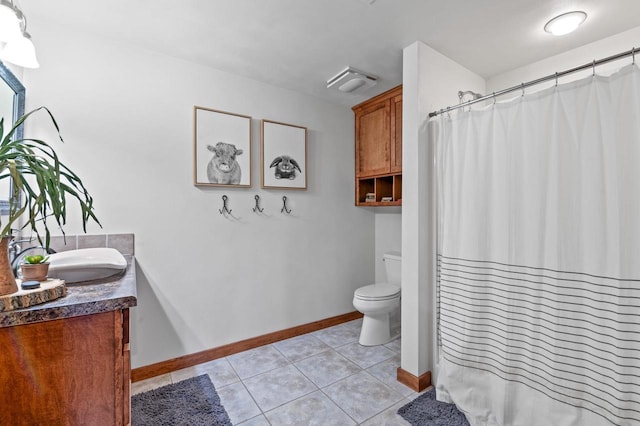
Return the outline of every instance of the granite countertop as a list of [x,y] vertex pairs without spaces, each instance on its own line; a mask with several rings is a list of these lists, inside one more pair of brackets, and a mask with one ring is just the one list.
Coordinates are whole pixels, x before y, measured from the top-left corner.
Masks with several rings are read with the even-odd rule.
[[137,305],[137,295],[135,265],[135,258],[130,255],[124,255],[127,262],[127,267],[123,274],[102,280],[92,282],[88,284],[66,284],[67,292],[66,296],[52,301],[22,309],[5,312],[0,312],[0,328],[79,316],[107,312],[129,308]]

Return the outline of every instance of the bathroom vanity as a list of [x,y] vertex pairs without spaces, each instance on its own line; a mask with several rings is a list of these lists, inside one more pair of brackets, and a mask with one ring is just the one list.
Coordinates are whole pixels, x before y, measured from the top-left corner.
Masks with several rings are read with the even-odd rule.
[[0,313],[0,381],[3,390],[0,394],[0,424],[23,425],[130,425],[130,381],[129,308],[137,304],[134,256],[125,256],[128,265],[124,275],[87,284],[67,284],[67,295],[60,299],[24,309]]

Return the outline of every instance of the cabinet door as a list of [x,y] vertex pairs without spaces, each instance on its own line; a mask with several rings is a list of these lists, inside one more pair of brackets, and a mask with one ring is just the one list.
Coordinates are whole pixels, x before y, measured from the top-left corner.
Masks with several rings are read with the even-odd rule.
[[5,384],[5,391],[0,393],[0,425],[122,425],[125,418],[122,413],[123,403],[122,372],[123,331],[120,311],[102,313],[4,328],[0,328],[0,363],[0,383]]
[[356,113],[356,176],[361,177],[372,176],[389,172],[391,156],[390,149],[390,138],[391,136],[390,127],[391,104],[390,100],[385,100],[370,106]]
[[391,99],[391,132],[390,153],[391,151],[390,160],[390,173],[402,172],[402,95],[398,95]]

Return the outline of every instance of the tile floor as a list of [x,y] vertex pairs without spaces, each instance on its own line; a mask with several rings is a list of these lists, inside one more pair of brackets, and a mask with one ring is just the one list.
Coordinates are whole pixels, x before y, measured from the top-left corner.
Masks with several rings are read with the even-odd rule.
[[137,393],[202,374],[209,375],[233,424],[249,426],[264,425],[368,425],[409,425],[395,412],[420,394],[396,381],[396,370],[400,363],[400,340],[396,339],[388,344],[374,347],[359,346],[358,339],[362,320],[360,319],[219,359],[133,384],[132,393]]

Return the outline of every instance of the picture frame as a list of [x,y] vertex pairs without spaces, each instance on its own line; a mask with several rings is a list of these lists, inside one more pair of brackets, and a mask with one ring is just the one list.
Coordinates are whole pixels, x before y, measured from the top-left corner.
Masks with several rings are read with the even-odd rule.
[[307,128],[301,126],[262,119],[261,124],[261,188],[307,190]]
[[251,187],[252,179],[251,172],[252,168],[251,159],[251,123],[252,117],[244,115],[197,106],[194,107],[194,185],[199,186]]

